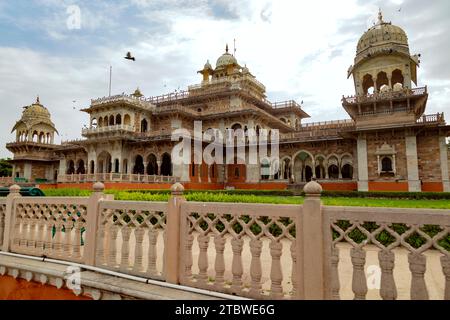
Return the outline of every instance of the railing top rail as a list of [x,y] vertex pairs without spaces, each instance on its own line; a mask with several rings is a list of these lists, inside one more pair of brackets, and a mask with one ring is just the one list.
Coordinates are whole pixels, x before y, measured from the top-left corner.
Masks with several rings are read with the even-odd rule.
[[207,203],[203,202],[192,202],[183,202],[181,206],[190,211],[194,210],[199,213],[205,213],[226,214],[242,216],[242,215],[257,216],[282,217],[296,217],[301,213],[302,207],[301,205],[296,205],[286,204],[282,205],[276,204],[260,204],[238,203],[210,202]]
[[137,209],[135,208],[149,210],[166,212],[168,209],[168,202],[164,202],[134,201],[130,201],[122,200],[124,201],[112,200],[101,200],[100,205],[100,209],[131,209],[129,208]]
[[72,205],[87,205],[89,198],[90,197],[21,197],[16,199],[17,203],[28,204],[52,204],[65,205],[63,204]]
[[450,210],[405,208],[359,207],[341,207],[323,206],[323,210],[324,214],[329,215],[330,219],[347,219],[361,221],[367,221],[393,223],[421,224],[430,224],[450,226]]

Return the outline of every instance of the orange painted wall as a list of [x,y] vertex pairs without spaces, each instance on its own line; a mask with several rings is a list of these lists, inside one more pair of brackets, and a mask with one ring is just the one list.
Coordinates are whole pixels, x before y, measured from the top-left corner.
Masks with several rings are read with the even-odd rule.
[[29,282],[23,279],[15,279],[9,276],[0,276],[0,300],[93,300],[89,297],[85,296],[77,296],[67,289],[57,289],[56,287],[49,285],[43,285],[39,283]]
[[330,182],[325,182],[327,183],[320,183],[324,191],[356,191],[358,187],[356,182],[335,183]]
[[231,182],[226,184],[227,187],[233,187],[236,189],[257,190],[285,190],[287,187],[287,183],[231,183]]
[[422,191],[425,192],[443,192],[443,186],[442,182],[423,182],[422,187]]
[[383,191],[402,192],[408,192],[408,183],[406,182],[369,182],[369,191]]

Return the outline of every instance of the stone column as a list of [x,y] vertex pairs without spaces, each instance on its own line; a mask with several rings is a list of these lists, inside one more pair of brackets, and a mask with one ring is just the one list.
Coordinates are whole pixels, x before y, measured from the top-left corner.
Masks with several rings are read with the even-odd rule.
[[160,175],[161,175],[161,167],[162,161],[158,161],[157,159],[157,173],[155,174]]
[[32,175],[32,164],[30,163],[24,163],[24,178],[28,180],[29,181],[31,181]]
[[445,136],[441,136],[440,138],[439,136],[440,154],[441,172],[442,176],[443,190],[445,192],[450,192],[450,184],[449,173],[448,148],[446,142],[446,138]]
[[417,149],[417,143],[415,135],[405,136],[406,150],[407,165],[408,181],[408,188],[409,192],[421,192],[421,184],[419,178],[418,166]]
[[357,147],[358,169],[358,191],[369,191],[368,184],[368,172],[367,149],[367,142],[366,138],[359,137],[357,140]]

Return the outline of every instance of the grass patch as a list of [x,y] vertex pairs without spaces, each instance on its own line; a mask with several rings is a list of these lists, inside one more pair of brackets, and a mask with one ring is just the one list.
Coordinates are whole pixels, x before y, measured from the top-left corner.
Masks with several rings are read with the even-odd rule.
[[[321,198],[324,205],[333,206],[383,207],[400,208],[418,208],[441,209],[450,209],[450,201],[445,199],[436,200],[418,199],[369,198],[345,197],[334,197],[324,196]],[[211,192],[199,191],[190,191],[185,193],[185,196],[188,201],[209,202],[244,203],[289,204],[303,204],[304,198],[300,196],[290,196],[259,194],[250,194],[246,193],[242,194],[215,191]],[[133,201],[167,201],[171,195],[167,190],[141,191],[106,190],[105,193],[110,194],[114,194],[116,200]],[[93,192],[89,190],[73,189],[49,189],[44,191],[45,195],[51,197],[73,197],[88,196]]]

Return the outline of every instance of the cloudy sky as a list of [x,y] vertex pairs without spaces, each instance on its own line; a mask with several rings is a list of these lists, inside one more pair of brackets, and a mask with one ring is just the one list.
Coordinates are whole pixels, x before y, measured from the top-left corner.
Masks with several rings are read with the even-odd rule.
[[[268,98],[273,101],[292,99],[304,102],[304,108],[312,117],[311,121],[319,121],[348,118],[340,105],[341,96],[354,93],[352,81],[346,79],[347,69],[353,62],[358,39],[375,21],[379,6],[383,9],[385,19],[404,28],[409,37],[411,53],[422,53],[422,63],[419,73],[419,86],[428,85],[431,93],[426,113],[446,112],[450,118],[450,66],[448,62],[450,22],[450,0],[345,0],[341,1],[323,0],[308,1],[292,0],[115,0],[103,1],[81,0],[0,0],[0,149],[0,157],[10,156],[4,145],[16,137],[9,131],[20,117],[23,106],[31,104],[39,93],[41,101],[52,113],[52,118],[61,134],[57,141],[79,138],[82,127],[88,123],[88,116],[78,110],[88,106],[91,98],[102,97],[108,94],[109,66],[113,66],[113,93],[132,92],[138,86],[146,96],[163,94],[201,82],[197,72],[209,58],[214,67],[217,58],[222,54],[227,42],[233,49],[233,39],[236,39],[236,56],[241,65],[247,64],[251,72],[266,86]],[[127,51],[131,51],[138,61],[132,62],[122,58]],[[81,17],[77,21],[78,8]]]

